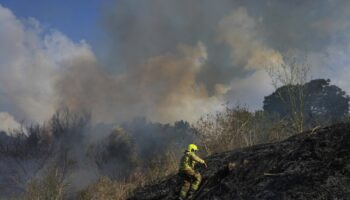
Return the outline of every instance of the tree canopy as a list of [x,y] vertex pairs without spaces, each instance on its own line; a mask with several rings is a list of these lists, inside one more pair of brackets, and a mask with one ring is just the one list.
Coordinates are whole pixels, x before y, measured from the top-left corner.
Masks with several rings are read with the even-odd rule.
[[350,98],[342,89],[335,85],[331,85],[329,79],[316,79],[301,85],[287,85],[280,87],[270,95],[264,98],[263,109],[269,113],[276,113],[280,115],[280,117],[290,117],[293,112],[298,112],[293,108],[302,108],[301,111],[303,113],[304,119],[307,124],[314,122],[325,123],[333,123],[342,119],[348,115],[349,111],[349,104]]

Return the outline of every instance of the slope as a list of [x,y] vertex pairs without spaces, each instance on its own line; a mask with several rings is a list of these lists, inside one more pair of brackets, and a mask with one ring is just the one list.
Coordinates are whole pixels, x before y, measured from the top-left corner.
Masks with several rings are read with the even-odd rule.
[[[350,123],[343,123],[302,133],[291,137],[281,142],[258,145],[251,147],[213,155],[206,158],[209,166],[208,169],[201,168],[197,169],[203,174],[203,182],[201,187],[196,194],[194,199],[201,200],[224,200],[241,199],[245,200],[250,199],[268,200],[279,199],[350,199]],[[148,200],[177,199],[177,195],[180,185],[180,181],[176,175],[165,179],[157,184],[138,189],[130,200]]]

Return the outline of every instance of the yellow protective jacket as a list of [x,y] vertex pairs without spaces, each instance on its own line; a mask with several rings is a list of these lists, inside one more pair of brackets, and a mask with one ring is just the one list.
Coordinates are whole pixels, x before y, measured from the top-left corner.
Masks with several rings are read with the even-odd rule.
[[205,163],[205,161],[199,157],[193,152],[187,151],[185,151],[185,153],[181,160],[179,170],[182,171],[188,169],[194,169],[195,165],[197,162],[203,164]]

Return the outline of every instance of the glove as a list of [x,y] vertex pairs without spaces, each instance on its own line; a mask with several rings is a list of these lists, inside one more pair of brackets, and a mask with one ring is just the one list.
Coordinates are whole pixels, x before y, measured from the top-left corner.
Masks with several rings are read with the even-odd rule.
[[207,164],[204,162],[205,169],[206,168],[208,168]]

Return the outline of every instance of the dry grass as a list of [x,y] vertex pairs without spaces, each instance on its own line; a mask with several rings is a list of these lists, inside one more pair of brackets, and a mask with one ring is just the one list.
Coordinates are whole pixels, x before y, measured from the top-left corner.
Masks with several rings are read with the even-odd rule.
[[80,194],[78,198],[80,200],[123,200],[127,198],[138,185],[136,182],[122,181],[113,181],[111,180],[107,177],[101,177],[95,184],[91,185],[83,191]]
[[123,180],[112,180],[107,177],[102,177],[95,183],[89,186],[79,194],[78,200],[124,200],[128,198],[133,192],[136,188],[144,186],[148,184],[155,183],[167,176],[176,173],[178,169],[178,161],[174,153],[168,152],[161,156],[157,157],[151,161],[149,167],[144,170],[137,168],[127,179]]
[[27,194],[25,199],[30,200],[59,200],[64,199],[66,185],[63,180],[63,176],[62,172],[57,169],[53,169],[51,170],[50,170],[47,176],[46,176],[41,179],[35,179],[29,183],[28,187],[27,188]]

